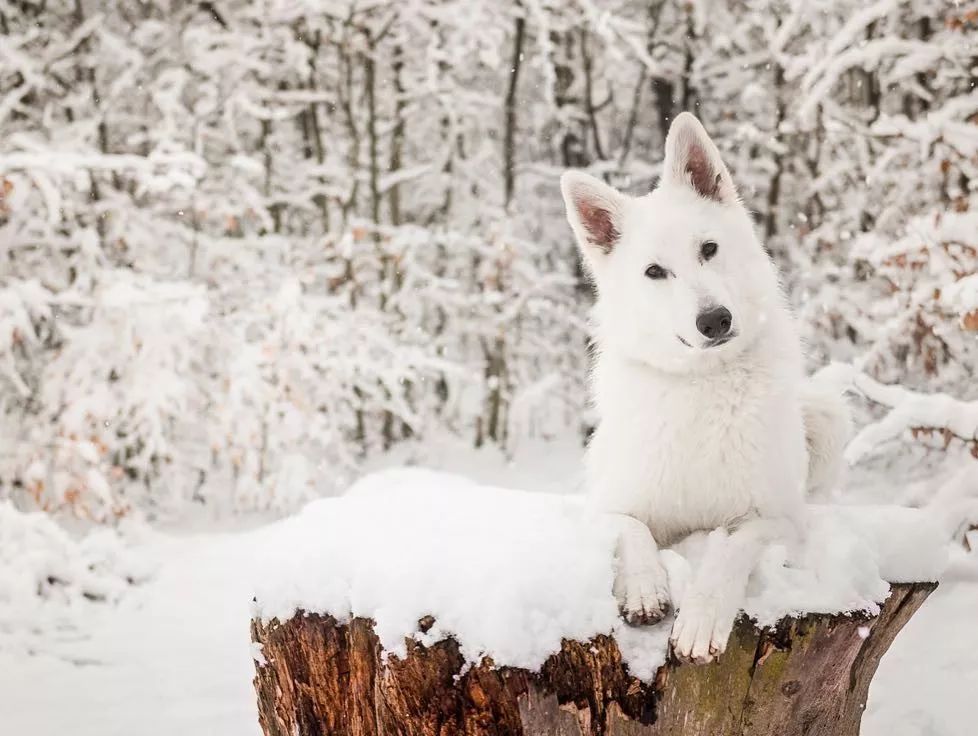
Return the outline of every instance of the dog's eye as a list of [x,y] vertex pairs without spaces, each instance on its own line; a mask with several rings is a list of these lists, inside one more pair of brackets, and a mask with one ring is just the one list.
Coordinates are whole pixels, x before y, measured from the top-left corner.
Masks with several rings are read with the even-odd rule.
[[701,245],[700,254],[701,258],[705,261],[709,260],[715,256],[719,247],[715,241],[710,240],[705,242]]
[[646,269],[645,274],[648,278],[655,280],[663,279],[668,276],[668,271],[657,264],[652,264]]

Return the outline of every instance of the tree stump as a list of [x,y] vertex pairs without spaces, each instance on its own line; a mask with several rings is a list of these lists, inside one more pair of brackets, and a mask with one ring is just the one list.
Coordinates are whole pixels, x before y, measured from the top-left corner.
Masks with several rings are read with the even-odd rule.
[[[449,639],[427,647],[409,639],[405,658],[384,658],[370,621],[358,618],[345,625],[326,615],[300,614],[284,622],[252,623],[252,640],[262,645],[264,661],[255,666],[260,723],[266,736],[366,736],[376,734],[449,735],[453,734],[587,736],[603,734],[621,736],[849,736],[858,734],[869,686],[883,653],[937,584],[895,584],[878,617],[813,615],[784,621],[772,630],[760,630],[741,617],[719,662],[707,665],[665,664],[651,685],[629,676],[614,638],[601,635],[588,642],[566,641],[538,672],[495,666],[489,660],[466,670],[456,642]],[[432,621],[418,622],[424,630]]]

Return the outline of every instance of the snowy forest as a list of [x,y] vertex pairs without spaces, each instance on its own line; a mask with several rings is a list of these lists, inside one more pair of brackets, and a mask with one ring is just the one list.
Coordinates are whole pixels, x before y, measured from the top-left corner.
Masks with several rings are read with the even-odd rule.
[[[439,441],[507,459],[558,440],[582,448],[594,422],[587,396],[591,291],[565,218],[558,182],[563,170],[578,167],[633,195],[648,192],[658,179],[666,130],[679,111],[694,111],[716,141],[781,275],[806,341],[810,371],[830,364],[849,383],[858,426],[847,453],[851,483],[867,498],[914,506],[978,480],[978,3],[943,0],[321,0],[0,0],[0,546],[0,633],[18,632],[37,611],[17,598],[114,600],[138,577],[115,546],[137,524],[145,535],[204,510],[213,517],[291,513],[313,498],[339,493],[378,458],[397,451],[418,460]],[[43,561],[23,568],[25,550]]]
[[589,297],[562,209],[556,178],[567,167],[582,167],[631,192],[647,191],[655,179],[665,131],[677,111],[694,110],[719,142],[803,322],[814,368],[830,360],[852,362],[877,381],[978,399],[978,7],[936,1],[853,3],[514,2],[298,3],[85,3],[9,3],[0,8],[0,206],[3,447],[0,492],[19,508],[65,511],[104,523],[131,512],[173,513],[192,503],[284,509],[347,483],[366,454],[447,431],[473,444],[512,447],[527,437],[586,431],[587,308]]

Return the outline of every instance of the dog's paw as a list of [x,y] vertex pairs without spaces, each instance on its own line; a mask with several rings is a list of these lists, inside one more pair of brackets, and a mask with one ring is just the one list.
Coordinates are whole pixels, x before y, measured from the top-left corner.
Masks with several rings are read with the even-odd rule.
[[671,602],[666,571],[656,559],[655,565],[648,565],[633,571],[621,570],[615,580],[614,591],[622,617],[629,625],[648,625],[658,623],[671,612]]
[[733,626],[735,615],[717,596],[687,596],[678,611],[670,638],[674,654],[680,661],[704,664],[713,661],[724,652]]

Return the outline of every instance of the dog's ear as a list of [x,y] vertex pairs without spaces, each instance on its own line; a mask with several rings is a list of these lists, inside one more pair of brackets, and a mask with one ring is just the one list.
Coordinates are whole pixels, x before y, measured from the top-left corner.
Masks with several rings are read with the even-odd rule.
[[567,217],[583,254],[590,260],[600,256],[610,254],[620,239],[623,210],[626,196],[598,179],[578,171],[566,171],[561,178],[561,188],[566,207]]
[[737,193],[730,175],[720,156],[719,151],[697,118],[690,113],[684,112],[677,116],[671,125],[666,139],[663,169],[663,180],[688,186],[702,197],[722,203],[731,203],[737,201]]

